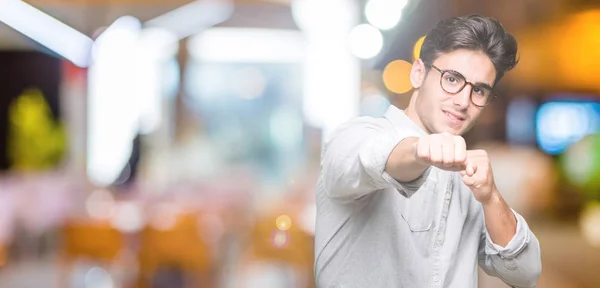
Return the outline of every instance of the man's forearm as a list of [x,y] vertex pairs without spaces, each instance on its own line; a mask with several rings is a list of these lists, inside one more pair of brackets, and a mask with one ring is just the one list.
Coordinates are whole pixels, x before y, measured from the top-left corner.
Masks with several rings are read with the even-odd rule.
[[510,208],[506,203],[499,192],[495,190],[490,198],[487,202],[482,204],[484,212],[486,227],[493,243],[505,247],[515,235],[517,226],[517,221],[514,214]]
[[418,138],[416,137],[408,137],[399,142],[390,155],[386,163],[385,169],[387,173],[400,182],[409,182],[420,177],[429,166],[418,161],[416,153]]

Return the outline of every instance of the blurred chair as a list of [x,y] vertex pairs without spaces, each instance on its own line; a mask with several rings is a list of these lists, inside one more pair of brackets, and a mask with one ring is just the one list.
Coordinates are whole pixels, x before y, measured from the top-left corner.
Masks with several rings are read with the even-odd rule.
[[182,213],[177,216],[172,226],[161,229],[148,225],[144,228],[140,236],[140,248],[138,256],[140,265],[138,287],[161,287],[161,282],[169,283],[167,287],[177,287],[175,281],[184,287],[214,287],[214,272],[209,245],[202,239],[198,222],[198,213]]
[[[294,219],[299,219],[299,217],[294,217],[299,213],[294,213],[288,216],[291,221],[282,225],[280,218],[285,213],[272,213],[259,219],[251,230],[250,235],[249,249],[246,252],[242,264],[243,269],[254,270],[255,273],[260,273],[254,268],[259,267],[263,267],[263,269],[272,270],[263,272],[266,278],[275,273],[279,273],[278,277],[286,277],[296,285],[295,287],[315,287],[313,273],[314,247],[314,237],[310,234],[300,228],[300,226],[294,223]],[[288,267],[288,270],[277,268],[275,272],[273,268],[282,266]],[[294,276],[286,275],[289,271],[293,271]],[[268,264],[277,264],[276,267]]]
[[63,226],[62,233],[63,243],[60,255],[61,268],[60,269],[60,287],[68,287],[67,280],[71,273],[74,263],[79,260],[88,260],[102,266],[108,267],[115,264],[126,247],[125,237],[119,230],[115,228],[107,221],[69,221]]
[[63,251],[63,256],[70,260],[77,258],[89,258],[109,262],[115,260],[124,247],[124,235],[117,229],[113,227],[107,222],[92,222],[80,223],[70,222],[63,228],[63,240],[64,244]]

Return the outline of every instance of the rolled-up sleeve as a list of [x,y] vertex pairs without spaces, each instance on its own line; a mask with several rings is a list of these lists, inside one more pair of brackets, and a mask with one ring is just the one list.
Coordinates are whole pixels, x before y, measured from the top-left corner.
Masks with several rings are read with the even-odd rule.
[[386,119],[379,118],[361,117],[344,124],[334,131],[324,147],[321,165],[321,175],[325,188],[326,193],[332,198],[340,200],[353,200],[378,190],[390,187],[394,187],[402,194],[407,197],[413,194],[424,181],[426,175],[409,183],[399,183],[385,171],[387,161],[392,151],[404,138],[420,136],[418,132],[407,129],[397,129]]
[[513,210],[517,223],[516,233],[508,244],[504,247],[494,243],[485,227],[480,244],[479,255],[479,262],[483,270],[488,274],[499,278],[513,287],[523,288],[536,287],[542,269],[540,248],[538,240],[528,226],[524,218]]

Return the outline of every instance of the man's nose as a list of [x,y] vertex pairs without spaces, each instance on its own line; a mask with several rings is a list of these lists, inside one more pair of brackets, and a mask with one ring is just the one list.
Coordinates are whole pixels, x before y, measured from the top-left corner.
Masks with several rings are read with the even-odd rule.
[[466,109],[470,104],[471,100],[471,95],[473,87],[470,83],[467,83],[463,89],[457,94],[453,97],[453,101],[455,105],[462,109]]

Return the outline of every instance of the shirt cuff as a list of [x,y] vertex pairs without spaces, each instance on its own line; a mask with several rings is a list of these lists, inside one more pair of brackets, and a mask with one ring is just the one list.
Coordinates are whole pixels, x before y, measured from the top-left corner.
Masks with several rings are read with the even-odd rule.
[[491,237],[488,232],[487,228],[485,229],[486,239],[486,245],[485,250],[486,254],[491,255],[498,255],[503,258],[514,258],[526,247],[530,240],[530,230],[526,222],[523,217],[511,209],[516,218],[517,223],[516,232],[515,234],[508,244],[504,247],[503,247],[492,242]]

